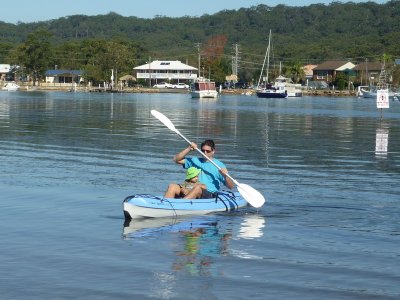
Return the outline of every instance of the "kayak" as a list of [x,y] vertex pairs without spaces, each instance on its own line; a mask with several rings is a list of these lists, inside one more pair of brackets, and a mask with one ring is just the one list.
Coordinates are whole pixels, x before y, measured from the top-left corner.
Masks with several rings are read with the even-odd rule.
[[237,192],[223,191],[217,193],[216,198],[206,199],[183,199],[167,198],[146,194],[138,194],[126,197],[123,202],[123,207],[125,219],[147,218],[170,217],[189,215],[201,215],[216,212],[222,212],[235,211],[248,205],[247,201]]

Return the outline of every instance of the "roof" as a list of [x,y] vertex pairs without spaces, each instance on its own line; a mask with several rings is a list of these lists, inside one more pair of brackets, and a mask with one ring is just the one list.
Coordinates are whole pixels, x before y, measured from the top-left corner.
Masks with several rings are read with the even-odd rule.
[[353,68],[355,65],[352,63],[348,61],[325,61],[313,69],[313,71],[324,70],[336,70],[340,71],[344,70],[348,68]]
[[136,70],[187,70],[192,70],[194,71],[198,69],[182,63],[183,62],[177,61],[162,61],[156,60],[150,63],[133,68]]
[[379,62],[362,62],[357,65],[357,66],[353,68],[353,70],[358,71],[364,71],[366,70],[370,72],[371,71],[380,71],[382,67],[382,64]]
[[47,76],[52,76],[69,75],[82,76],[83,72],[84,71],[78,70],[70,70],[62,69],[59,69],[55,70],[47,70],[45,74]]
[[306,64],[303,68],[305,75],[309,77],[312,77],[313,73],[313,69],[317,67],[317,65],[309,64],[307,66]]
[[121,77],[120,76],[119,80],[124,81],[128,81],[133,80],[131,81],[136,81],[136,78],[134,76],[130,75],[125,75]]

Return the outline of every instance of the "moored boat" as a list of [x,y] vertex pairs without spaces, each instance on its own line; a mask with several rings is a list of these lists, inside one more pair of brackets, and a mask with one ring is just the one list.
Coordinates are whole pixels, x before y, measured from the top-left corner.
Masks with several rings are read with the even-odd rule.
[[166,198],[145,194],[138,194],[126,197],[123,202],[123,206],[124,214],[126,219],[146,218],[169,217],[189,215],[201,215],[215,212],[234,211],[240,208],[248,205],[247,201],[237,192],[223,191],[219,191],[215,198],[207,199],[184,199]]
[[14,82],[7,82],[2,88],[2,90],[11,91],[15,91],[19,90],[20,86]]
[[301,84],[296,84],[292,82],[290,78],[287,78],[281,75],[276,78],[274,83],[274,87],[281,90],[286,91],[287,95],[287,97],[302,97],[302,95]]
[[256,91],[257,97],[262,98],[287,98],[288,96],[287,91],[282,88],[283,87],[278,88],[268,84],[265,88],[257,89]]
[[[369,89],[371,90],[361,89],[362,95],[365,98],[377,98],[377,90],[378,89],[374,88]],[[392,91],[388,91],[389,99],[394,100],[398,99],[400,97],[400,93],[397,93]]]
[[376,86],[372,86],[368,89],[361,88],[361,92],[363,97],[366,98],[377,98],[378,92],[378,90],[386,90],[388,93],[389,99],[394,100],[399,98],[400,94],[392,90],[388,81],[388,75],[385,69],[385,61],[383,61],[383,62],[377,85]]
[[[269,61],[271,46],[271,29],[269,35],[269,40],[267,50],[264,59],[263,65],[261,71],[259,80],[257,86],[256,93],[257,97],[262,98],[287,98],[288,96],[287,92],[282,85],[277,86],[273,86],[273,85],[268,83],[269,69]],[[260,84],[262,78],[265,65],[265,63],[267,63],[266,72],[265,82],[265,86],[261,87]]]
[[197,78],[190,86],[190,91],[192,98],[216,98],[218,97],[218,93],[216,89],[215,82],[212,81],[208,79],[202,78]]

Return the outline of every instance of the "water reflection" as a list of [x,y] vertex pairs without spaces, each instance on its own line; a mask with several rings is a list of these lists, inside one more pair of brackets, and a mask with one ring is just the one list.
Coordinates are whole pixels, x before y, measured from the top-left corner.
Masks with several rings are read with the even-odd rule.
[[[266,222],[265,217],[257,214],[245,214],[240,216],[241,220],[238,228],[234,228],[232,223],[228,222],[229,219],[224,219],[224,215],[202,216],[197,216],[186,218],[178,218],[174,217],[170,218],[149,218],[126,220],[124,223],[122,237],[126,240],[148,237],[156,237],[165,233],[179,233],[186,238],[195,240],[207,233],[218,232],[218,236],[222,231],[222,236],[225,236],[234,234],[235,239],[254,239],[262,237],[264,233]],[[211,251],[211,252],[220,254],[224,251]],[[188,249],[193,248],[188,244]]]
[[389,136],[389,125],[386,123],[380,123],[378,128],[376,130],[375,154],[376,158],[382,158],[386,159],[387,157],[388,148]]
[[183,239],[183,249],[176,252],[176,258],[172,267],[174,271],[187,273],[193,275],[209,276],[216,273],[214,267],[213,269],[214,258],[220,255],[227,255],[228,243],[231,238],[231,234],[223,231],[221,232],[217,226],[211,226],[209,227],[202,227],[185,230],[180,231],[180,234]]
[[265,227],[265,223],[266,221],[264,217],[257,215],[246,215],[241,223],[241,227],[238,234],[238,238],[250,239],[261,238],[263,235],[263,228]]
[[[123,232],[123,239],[127,240],[138,239],[153,237],[160,237],[165,234],[171,234],[179,239],[173,246],[173,250],[175,257],[171,267],[172,271],[176,273],[182,273],[194,276],[202,276],[209,277],[217,274],[214,264],[216,259],[221,256],[229,255],[231,251],[234,256],[238,257],[235,250],[231,250],[229,245],[231,240],[248,239],[257,239],[262,237],[266,222],[265,218],[259,215],[249,214],[240,216],[242,222],[230,222],[229,218],[226,219],[222,216],[204,216],[188,218],[158,218],[131,220],[124,223]],[[235,224],[240,224],[239,228],[235,228]]]

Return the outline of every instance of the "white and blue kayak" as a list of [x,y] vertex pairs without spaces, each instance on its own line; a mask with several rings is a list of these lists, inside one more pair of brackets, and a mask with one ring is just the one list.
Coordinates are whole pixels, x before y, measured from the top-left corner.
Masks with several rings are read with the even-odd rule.
[[217,193],[216,198],[206,199],[184,199],[166,198],[145,194],[138,194],[126,197],[123,202],[123,206],[124,214],[126,219],[146,218],[171,217],[190,215],[202,215],[217,212],[225,212],[238,210],[240,208],[248,205],[247,201],[241,196],[239,192],[221,191]]

